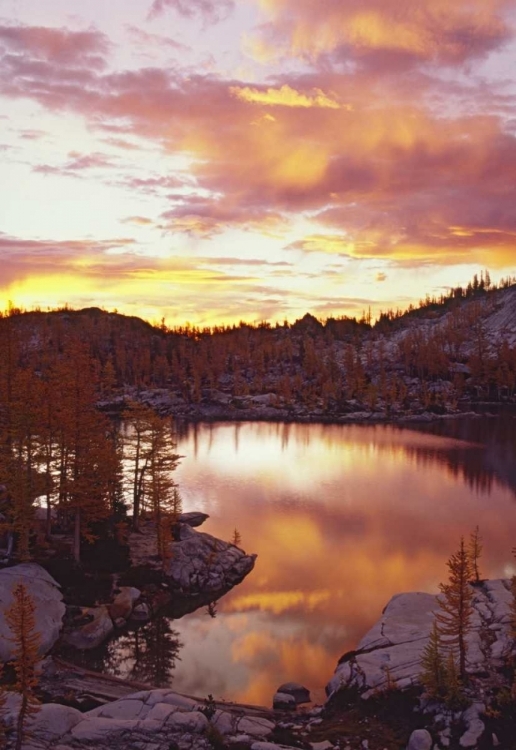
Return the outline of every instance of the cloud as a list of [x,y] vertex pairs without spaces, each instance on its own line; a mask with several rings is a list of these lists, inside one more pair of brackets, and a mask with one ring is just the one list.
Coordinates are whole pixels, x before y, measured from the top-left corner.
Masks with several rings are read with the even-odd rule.
[[[57,306],[67,303],[77,307],[94,304],[157,320],[164,315],[173,322],[194,321],[201,325],[240,320],[263,320],[275,314],[285,315],[288,308],[281,292],[263,283],[263,270],[268,267],[251,259],[247,270],[245,264],[220,262],[210,257],[184,257],[172,253],[164,257],[150,257],[138,251],[137,241],[129,237],[100,240],[87,239],[58,241],[15,237],[0,233],[0,256],[2,260],[2,274],[0,284],[0,302],[11,299],[18,305],[29,308],[36,306]],[[255,268],[260,271],[260,278],[256,279],[252,272]],[[198,306],[202,296],[203,307]]]
[[512,7],[510,0],[457,0],[451,5],[440,0],[423,0],[401,6],[396,0],[327,0],[322,13],[318,0],[260,0],[259,4],[263,13],[263,20],[253,44],[262,57],[288,55],[314,58],[330,53],[344,59],[362,62],[379,56],[384,63],[390,59],[390,65],[399,68],[401,59],[404,66],[424,62],[436,62],[449,65],[461,64],[466,60],[482,57],[506,43],[512,36],[513,30],[504,12]]
[[234,7],[234,0],[154,0],[149,13],[149,18],[152,19],[160,15],[170,9],[187,18],[192,18],[199,15],[206,23],[216,23],[226,18],[232,11]]
[[130,216],[122,220],[122,223],[126,223],[133,224],[139,226],[150,226],[154,224],[153,220],[149,219],[148,217],[138,216]]
[[49,175],[75,177],[81,177],[83,172],[99,169],[108,169],[113,167],[115,163],[114,157],[108,156],[100,153],[82,154],[80,152],[72,151],[68,153],[69,160],[60,166],[44,164],[37,164],[32,169],[33,172],[45,175]]
[[178,232],[209,238],[229,227],[240,227],[251,230],[258,230],[263,234],[270,232],[280,231],[287,226],[287,221],[280,213],[267,210],[264,206],[232,205],[230,201],[223,198],[216,200],[211,197],[205,197],[197,195],[168,196],[178,201],[177,205],[162,214],[163,223],[159,226],[163,231]]
[[105,57],[108,53],[111,45],[106,35],[93,28],[86,31],[71,31],[66,28],[58,28],[15,25],[0,25],[0,44],[18,54],[30,53],[34,59],[67,66],[78,67],[86,66],[97,70],[103,68],[105,64]]
[[[6,97],[31,99],[49,110],[82,115],[91,128],[154,144],[173,157],[181,156],[182,168],[169,174],[113,176],[111,183],[166,200],[159,227],[163,232],[210,238],[232,227],[280,237],[297,216],[319,226],[290,249],[365,258],[391,259],[401,264],[420,262],[443,265],[468,261],[495,267],[513,266],[516,223],[511,197],[516,176],[516,138],[500,116],[474,113],[432,111],[431,95],[438,90],[435,80],[415,71],[398,79],[380,79],[362,68],[349,75],[325,71],[280,77],[267,87],[184,71],[147,68],[110,72],[76,66],[73,56],[69,64],[39,59],[39,51],[26,44],[25,52],[5,52],[0,70],[0,89]],[[39,172],[81,174],[112,165],[111,158],[95,152],[73,156],[63,165],[37,165]],[[461,91],[471,101],[474,89],[455,80],[449,84],[455,102]],[[255,116],[258,107],[274,106],[274,116]],[[326,102],[347,102],[345,107],[326,106]],[[301,10],[312,7],[303,0]]]
[[140,46],[143,51],[147,53],[151,49],[157,46],[171,49],[183,54],[192,50],[188,45],[178,41],[172,37],[148,32],[127,23],[125,27],[132,43]]
[[268,88],[267,90],[248,87],[230,87],[230,93],[242,100],[251,103],[262,104],[272,106],[301,107],[302,108],[314,107],[338,109],[344,106],[325,94],[320,90],[316,89],[312,95],[299,92],[285,84],[280,88]]
[[309,235],[300,240],[294,241],[285,247],[286,250],[296,250],[305,253],[317,253],[332,254],[349,257],[353,248],[353,243],[348,240],[343,236],[339,235],[319,234]]

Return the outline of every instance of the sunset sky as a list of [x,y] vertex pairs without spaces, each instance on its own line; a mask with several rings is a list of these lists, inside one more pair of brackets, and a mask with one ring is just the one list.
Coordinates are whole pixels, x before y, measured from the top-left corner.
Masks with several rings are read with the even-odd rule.
[[516,272],[516,0],[130,0],[0,0],[0,306],[96,305],[174,324],[296,319],[308,311],[320,317],[396,307],[469,280],[478,270],[489,267],[493,280]]

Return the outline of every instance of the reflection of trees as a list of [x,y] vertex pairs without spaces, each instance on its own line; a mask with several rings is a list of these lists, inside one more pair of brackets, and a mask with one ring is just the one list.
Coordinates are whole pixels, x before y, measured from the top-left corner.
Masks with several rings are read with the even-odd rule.
[[498,418],[448,420],[423,426],[416,427],[417,431],[465,441],[464,447],[459,446],[431,449],[419,446],[407,446],[406,452],[422,463],[431,463],[438,462],[444,464],[454,477],[461,477],[471,488],[489,494],[495,480],[508,487],[516,494],[516,418],[511,412],[502,414]]
[[140,628],[127,631],[93,651],[67,653],[63,654],[74,662],[89,669],[113,675],[123,679],[147,683],[159,687],[169,687],[172,683],[176,661],[179,657],[179,652],[183,645],[179,638],[179,633],[171,627],[173,621],[161,615]]
[[179,639],[179,633],[173,629],[171,621],[164,617],[158,617],[135,631],[129,631],[108,644],[104,668],[113,674],[132,680],[145,682],[160,687],[168,686],[172,683],[176,660],[183,644]]

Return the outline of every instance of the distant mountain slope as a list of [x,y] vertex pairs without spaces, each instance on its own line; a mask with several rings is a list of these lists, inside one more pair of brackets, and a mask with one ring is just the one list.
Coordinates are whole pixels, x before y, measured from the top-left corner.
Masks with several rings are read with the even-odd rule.
[[[104,402],[127,392],[183,417],[195,418],[346,419],[354,415],[377,419],[454,412],[459,402],[490,401],[516,401],[516,285],[500,289],[480,289],[425,302],[419,309],[384,316],[373,326],[366,319],[332,318],[321,322],[309,313],[292,325],[242,325],[208,330],[156,327],[140,319],[103,311],[96,308],[10,314],[0,319],[0,349],[15,340],[20,366],[31,366],[41,374],[58,359],[73,338],[82,340],[96,363],[100,392]],[[6,358],[0,357],[0,383]]]

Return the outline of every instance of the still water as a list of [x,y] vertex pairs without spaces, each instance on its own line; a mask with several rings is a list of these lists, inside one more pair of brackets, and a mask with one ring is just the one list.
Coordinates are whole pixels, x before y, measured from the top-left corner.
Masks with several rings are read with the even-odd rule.
[[104,652],[102,668],[120,676],[173,686],[178,692],[268,705],[278,685],[291,679],[309,686],[316,700],[323,700],[324,688],[343,652],[352,649],[376,620],[392,594],[404,591],[435,591],[446,575],[446,560],[457,548],[461,535],[467,537],[477,524],[485,544],[480,573],[485,577],[504,577],[516,572],[511,550],[516,544],[516,419],[511,417],[446,422],[423,429],[380,426],[298,425],[255,423],[188,425],[178,432],[178,453],[184,456],[175,474],[182,492],[184,511],[201,510],[211,515],[202,530],[229,541],[236,527],[242,538],[242,548],[258,554],[255,568],[245,581],[218,602],[214,618],[204,608],[177,621],[162,618],[110,644]]

